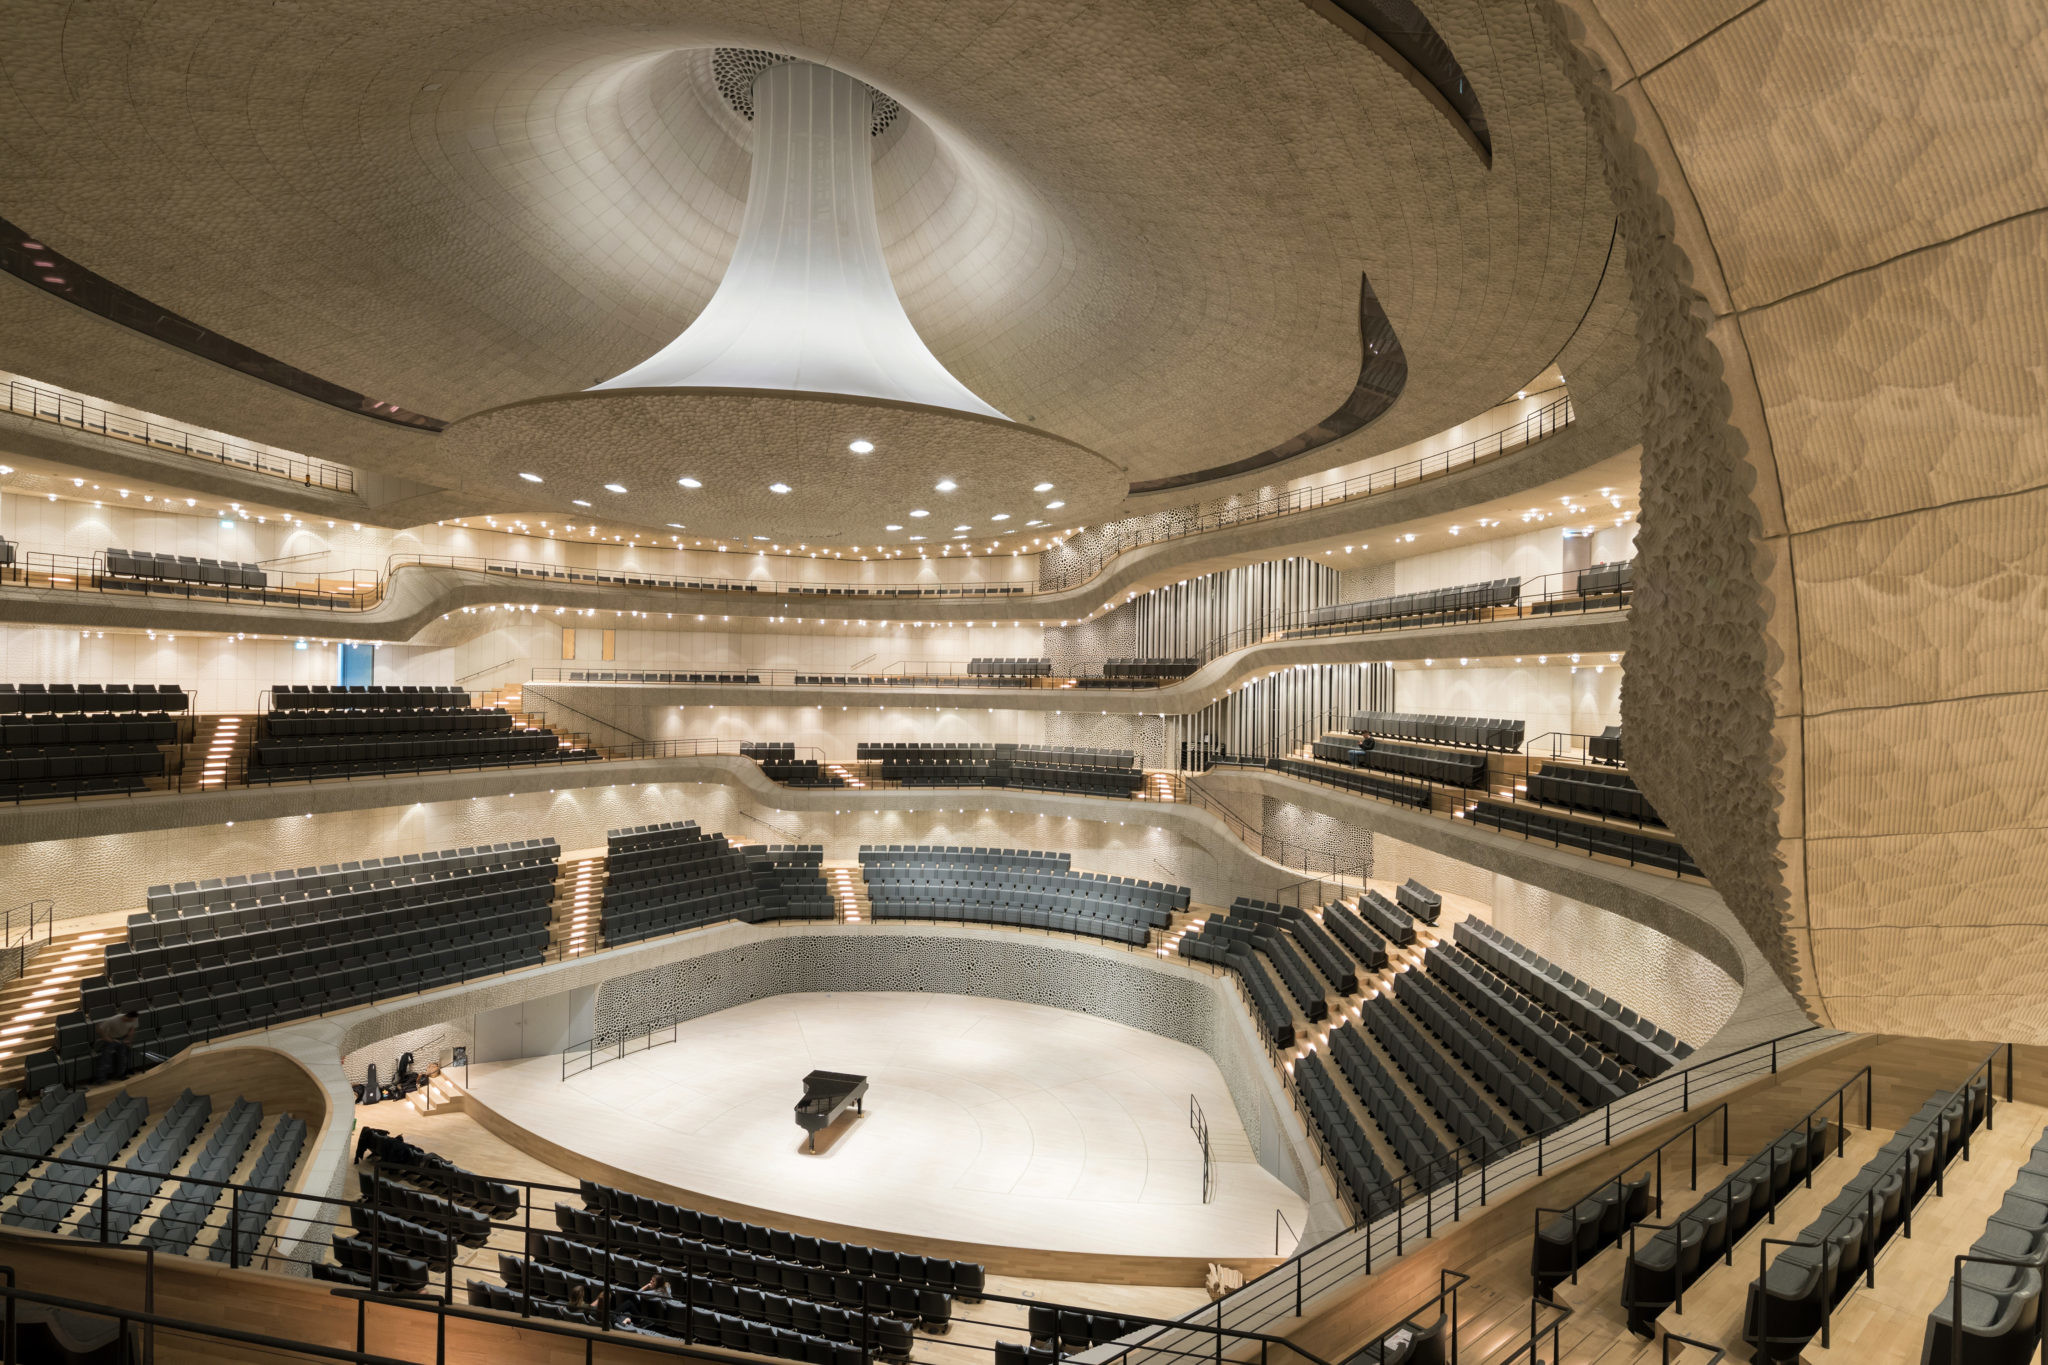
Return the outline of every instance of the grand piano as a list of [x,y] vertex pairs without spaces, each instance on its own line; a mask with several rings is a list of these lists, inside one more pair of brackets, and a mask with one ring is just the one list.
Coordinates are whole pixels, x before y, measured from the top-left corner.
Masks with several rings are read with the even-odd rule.
[[815,1070],[803,1077],[804,1095],[795,1107],[796,1123],[809,1133],[809,1150],[816,1151],[816,1134],[831,1124],[850,1106],[863,1113],[863,1098],[868,1087],[868,1078],[862,1076],[825,1070]]

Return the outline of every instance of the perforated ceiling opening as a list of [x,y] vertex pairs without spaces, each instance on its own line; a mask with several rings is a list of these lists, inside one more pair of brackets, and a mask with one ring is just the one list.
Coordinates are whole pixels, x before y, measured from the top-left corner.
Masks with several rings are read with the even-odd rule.
[[[787,55],[760,49],[718,48],[713,52],[713,75],[718,88],[729,107],[750,123],[753,119],[752,89],[756,77],[770,66],[798,60]],[[891,125],[900,112],[900,105],[888,96],[870,86],[874,115],[871,133],[878,138]]]

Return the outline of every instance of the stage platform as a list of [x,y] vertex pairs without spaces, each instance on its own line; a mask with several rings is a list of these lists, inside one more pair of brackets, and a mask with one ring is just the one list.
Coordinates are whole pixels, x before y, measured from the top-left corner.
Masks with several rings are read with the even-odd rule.
[[[978,1261],[1005,1273],[1143,1283],[1198,1283],[1205,1263],[1218,1260],[1257,1271],[1273,1259],[1276,1210],[1295,1228],[1303,1226],[1304,1200],[1256,1164],[1219,1070],[1202,1051],[1096,1017],[1040,1006],[945,995],[861,992],[775,996],[680,1025],[676,1040],[563,1080],[557,1056],[473,1067],[469,1113],[501,1138],[560,1169],[713,1211],[835,1237]],[[841,1117],[809,1153],[793,1114],[805,1073],[818,1067],[867,1075],[866,1113]],[[1215,1158],[1213,1202],[1202,1202],[1200,1149],[1188,1122],[1191,1093],[1205,1111]]]

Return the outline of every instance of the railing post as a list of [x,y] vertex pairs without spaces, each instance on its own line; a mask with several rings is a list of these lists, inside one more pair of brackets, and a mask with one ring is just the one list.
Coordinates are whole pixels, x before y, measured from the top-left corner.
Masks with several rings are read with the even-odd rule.
[[98,1241],[102,1244],[108,1243],[108,1218],[110,1212],[108,1170],[103,1166],[99,1174],[100,1196],[100,1209],[98,1219]]

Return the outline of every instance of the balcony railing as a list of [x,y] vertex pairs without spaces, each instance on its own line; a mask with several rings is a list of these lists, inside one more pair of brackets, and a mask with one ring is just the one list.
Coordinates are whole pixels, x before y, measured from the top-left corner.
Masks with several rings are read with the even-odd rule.
[[115,413],[97,405],[20,380],[11,380],[6,385],[7,410],[18,415],[296,483],[343,493],[354,493],[357,479],[353,469],[302,456],[281,453],[174,425]]

